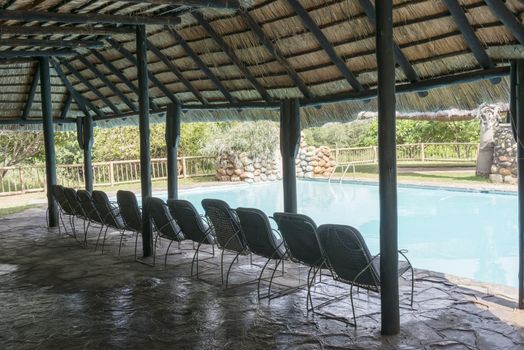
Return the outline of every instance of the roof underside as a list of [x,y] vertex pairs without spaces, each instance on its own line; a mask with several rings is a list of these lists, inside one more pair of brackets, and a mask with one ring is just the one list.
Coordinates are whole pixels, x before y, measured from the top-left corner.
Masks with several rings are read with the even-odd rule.
[[[221,9],[185,6],[200,1],[187,1],[17,0],[0,0],[1,18],[7,18],[13,10],[101,15],[146,16],[153,18],[180,17],[178,25],[148,25],[148,70],[158,81],[149,81],[153,107],[158,111],[177,98],[184,105],[204,105],[253,102],[276,102],[284,98],[296,97],[305,100],[375,89],[377,83],[373,0],[264,0],[242,1],[238,9]],[[137,68],[127,53],[135,54],[135,36],[132,26],[100,24],[76,24],[47,21],[2,20],[0,26],[0,92],[0,120],[41,119],[41,109],[38,83],[32,105],[27,108],[38,63],[32,58],[20,58],[11,51],[58,50],[60,56],[51,58],[52,63],[59,67],[74,90],[70,91],[52,65],[51,74],[53,113],[55,118],[74,118],[84,116],[72,95],[77,93],[88,106],[88,113],[99,119],[132,114],[137,110]],[[409,84],[441,77],[508,66],[511,59],[524,58],[524,48],[517,33],[503,22],[488,4],[499,0],[394,0],[394,36],[397,62],[396,77],[398,84]],[[415,94],[400,95],[397,102],[400,110],[433,110],[452,107],[473,108],[481,103],[506,100],[509,91],[507,78],[497,85],[485,81],[432,90],[426,98]],[[325,122],[352,120],[356,111],[376,109],[374,100],[305,109],[305,124],[321,124]],[[186,115],[187,120],[277,118],[275,111],[251,109],[241,112],[235,111],[189,111]],[[524,5],[518,0],[507,0],[505,6],[521,28]],[[48,34],[32,33],[19,27],[53,27]],[[14,39],[32,40],[28,46]],[[51,47],[36,47],[46,40]],[[122,123],[118,117],[107,124]]]

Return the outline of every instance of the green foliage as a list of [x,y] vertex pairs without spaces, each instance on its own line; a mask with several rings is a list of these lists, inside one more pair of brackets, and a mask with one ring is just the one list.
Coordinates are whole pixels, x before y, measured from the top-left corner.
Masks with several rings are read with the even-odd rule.
[[267,121],[232,123],[226,127],[217,128],[216,125],[212,138],[210,138],[204,147],[203,152],[207,155],[218,155],[230,152],[238,153],[245,152],[252,157],[271,156],[276,149],[279,138],[279,128],[278,123]]
[[306,143],[309,145],[320,147],[321,146],[328,146],[333,148],[337,146],[340,148],[349,147],[354,147],[359,144],[361,139],[367,134],[370,128],[370,123],[366,122],[352,122],[354,123],[339,124],[341,123],[330,124],[320,127],[308,128],[303,131]]

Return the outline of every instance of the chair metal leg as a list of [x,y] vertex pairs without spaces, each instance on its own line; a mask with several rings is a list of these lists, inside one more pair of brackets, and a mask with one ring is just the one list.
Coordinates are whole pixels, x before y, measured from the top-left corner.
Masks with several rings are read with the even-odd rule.
[[104,234],[103,240],[102,243],[102,255],[104,252],[104,250],[106,238],[107,232],[109,228],[109,226],[107,226],[105,231]]
[[[260,294],[260,286],[263,275],[264,272],[266,268],[272,259],[270,258],[268,258],[261,271],[258,278],[257,287],[257,296],[259,301],[261,299]],[[268,292],[268,296],[269,298],[269,294]]]
[[84,230],[84,247],[88,248],[87,247],[87,239],[88,231],[90,227],[91,223],[91,221],[88,221],[87,225]]
[[354,284],[351,284],[350,289],[350,298],[352,310],[353,317],[354,327],[357,328],[357,324],[355,312],[354,302],[353,297],[353,292],[352,294]]
[[237,252],[237,253],[234,258],[229,267],[228,270],[226,277],[226,289],[228,286],[228,280],[230,272],[232,267],[236,260],[238,264],[238,258],[241,253],[242,252]]
[[199,242],[196,249],[194,254],[193,257],[191,265],[191,276],[193,276],[193,269],[196,259],[196,274],[198,280],[199,274],[198,260],[199,254],[199,250],[201,246],[202,242]]
[[413,307],[414,290],[414,271],[412,266],[411,269],[411,299],[410,306]]
[[281,262],[283,265],[283,259],[278,259],[276,263],[275,268],[272,273],[269,283],[268,288],[268,298],[271,299],[271,288],[275,274],[278,269],[278,266]]
[[[171,240],[167,248],[165,255],[165,260],[164,265],[166,268],[167,264],[167,259],[169,250],[171,246],[174,241],[172,240]],[[179,243],[179,248],[180,246],[180,241]]]
[[122,243],[125,231],[125,229],[121,231],[120,236],[121,236],[120,239],[118,254],[118,256],[120,256]]
[[95,245],[95,251],[97,250],[99,242],[102,232],[104,228],[104,224],[103,226],[102,224],[98,235],[97,241]]
[[138,239],[140,232],[137,231],[136,233],[135,244],[135,251],[134,255],[135,254],[134,256],[136,262],[137,259],[137,247]]
[[222,248],[221,257],[221,285],[225,284],[224,283],[223,270],[224,260],[223,262],[225,250],[223,249]]
[[159,236],[157,232],[157,236],[156,234],[154,243],[153,258],[153,266],[156,266],[156,252],[158,236]]

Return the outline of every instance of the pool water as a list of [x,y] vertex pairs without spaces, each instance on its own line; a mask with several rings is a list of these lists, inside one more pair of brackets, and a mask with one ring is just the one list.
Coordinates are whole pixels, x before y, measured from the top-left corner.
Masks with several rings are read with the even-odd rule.
[[[399,187],[398,192],[399,236],[399,249],[408,249],[408,256],[414,267],[436,271],[471,278],[476,280],[516,287],[518,280],[518,249],[517,196],[512,194],[485,193],[417,187]],[[361,232],[373,254],[379,252],[379,187],[372,184],[346,183],[342,184],[319,181],[297,181],[298,212],[312,217],[318,225],[327,223],[346,224],[356,227]],[[254,185],[244,185],[181,191],[180,198],[189,200],[203,213],[200,203],[203,198],[217,198],[227,201],[232,208],[241,206],[256,207],[271,215],[276,211],[283,211],[282,182],[274,182]]]

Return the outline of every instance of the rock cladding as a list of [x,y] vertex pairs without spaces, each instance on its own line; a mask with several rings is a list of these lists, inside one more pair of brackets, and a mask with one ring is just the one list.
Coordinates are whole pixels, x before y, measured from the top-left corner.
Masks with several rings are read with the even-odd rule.
[[494,144],[493,161],[489,177],[492,182],[499,183],[506,183],[515,184],[517,180],[518,169],[517,166],[517,145],[514,139],[512,129],[510,124],[500,124],[494,135]]
[[[253,183],[279,180],[282,178],[281,171],[281,158],[279,152],[275,151],[273,156],[265,157],[250,157],[244,152],[239,154],[231,153],[226,153],[219,157],[215,176],[218,181],[227,181],[236,182],[243,181],[249,183]],[[301,139],[300,148],[296,160],[296,177],[309,178],[317,176],[330,176],[334,170],[336,165],[336,161],[332,150],[328,147],[323,146],[321,147],[307,146],[302,136]]]

